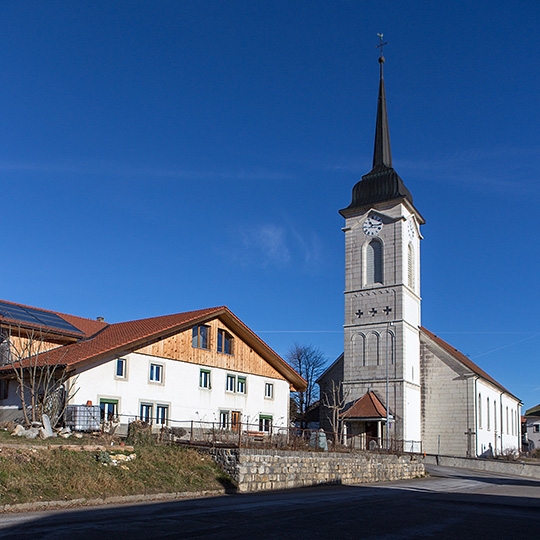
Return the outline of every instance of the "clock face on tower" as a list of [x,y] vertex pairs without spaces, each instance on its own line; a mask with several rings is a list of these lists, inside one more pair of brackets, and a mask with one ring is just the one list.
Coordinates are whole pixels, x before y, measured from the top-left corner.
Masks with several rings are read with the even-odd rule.
[[363,226],[363,230],[366,235],[370,236],[374,236],[378,234],[382,230],[383,226],[382,219],[378,216],[374,215],[369,217],[364,221]]

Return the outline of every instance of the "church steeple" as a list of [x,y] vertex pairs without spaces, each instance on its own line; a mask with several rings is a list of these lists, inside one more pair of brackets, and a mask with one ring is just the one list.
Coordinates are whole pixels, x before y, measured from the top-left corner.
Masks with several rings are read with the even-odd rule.
[[380,66],[380,76],[377,115],[375,140],[373,162],[373,170],[384,168],[392,168],[392,162],[388,122],[383,70],[384,58],[381,53],[379,60]]
[[384,58],[382,54],[382,46],[386,44],[381,41],[381,55],[379,59],[380,67],[380,75],[375,140],[372,171],[362,176],[362,180],[355,185],[353,189],[351,205],[339,212],[345,217],[354,208],[398,198],[406,198],[412,205],[413,197],[405,186],[402,180],[393,168],[392,163],[384,80],[383,71]]

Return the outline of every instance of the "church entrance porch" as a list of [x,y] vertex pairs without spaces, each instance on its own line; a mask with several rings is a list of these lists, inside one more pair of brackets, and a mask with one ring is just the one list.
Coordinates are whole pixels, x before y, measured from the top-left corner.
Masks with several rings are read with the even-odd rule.
[[352,420],[346,421],[345,440],[345,444],[351,448],[363,450],[373,450],[385,447],[385,420],[380,419]]
[[372,391],[369,391],[350,406],[340,417],[346,426],[346,444],[354,448],[367,450],[381,448],[386,448],[386,443],[387,431],[385,427],[387,419],[387,410],[376,393]]

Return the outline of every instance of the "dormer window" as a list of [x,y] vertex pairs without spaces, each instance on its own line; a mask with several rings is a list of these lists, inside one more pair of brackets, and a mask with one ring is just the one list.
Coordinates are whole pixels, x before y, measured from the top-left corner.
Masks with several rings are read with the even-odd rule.
[[210,341],[210,327],[205,325],[195,325],[192,330],[192,346],[196,348],[209,349],[210,347],[209,343]]
[[230,333],[223,329],[218,329],[217,351],[226,354],[233,355],[233,338]]

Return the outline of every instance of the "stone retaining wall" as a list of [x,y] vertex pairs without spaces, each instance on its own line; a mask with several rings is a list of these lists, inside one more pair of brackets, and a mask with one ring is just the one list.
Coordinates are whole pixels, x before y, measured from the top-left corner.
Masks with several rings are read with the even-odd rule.
[[397,455],[356,452],[352,453],[312,452],[254,449],[223,449],[215,448],[206,450],[219,466],[234,479],[240,492],[246,492],[311,486],[321,484],[352,484],[407,479],[425,475],[425,470],[422,458],[412,455],[395,456]]

